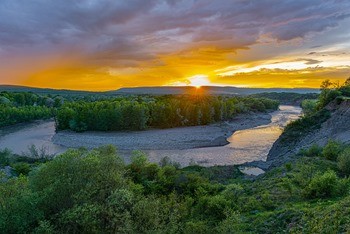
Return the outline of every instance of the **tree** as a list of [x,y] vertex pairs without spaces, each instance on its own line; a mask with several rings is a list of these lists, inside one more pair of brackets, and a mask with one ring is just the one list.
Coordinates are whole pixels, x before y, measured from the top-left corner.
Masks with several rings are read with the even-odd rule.
[[348,78],[347,79],[344,84],[344,86],[350,86],[350,77]]

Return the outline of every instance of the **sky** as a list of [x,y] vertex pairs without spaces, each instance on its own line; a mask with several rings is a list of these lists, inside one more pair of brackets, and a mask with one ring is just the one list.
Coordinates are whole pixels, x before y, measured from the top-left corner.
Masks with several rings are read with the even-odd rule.
[[250,87],[283,87],[287,88],[308,87],[318,87],[323,80],[330,79],[335,82],[342,82],[350,76],[350,0],[344,0],[100,0],[0,0],[0,84],[6,84],[81,90],[113,90],[123,87],[181,85],[191,85],[195,86],[208,85]]

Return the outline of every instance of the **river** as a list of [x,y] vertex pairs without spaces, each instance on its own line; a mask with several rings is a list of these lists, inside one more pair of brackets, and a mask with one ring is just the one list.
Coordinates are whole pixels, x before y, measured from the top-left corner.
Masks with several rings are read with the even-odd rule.
[[[178,162],[183,166],[194,164],[205,166],[220,165],[235,165],[257,160],[266,160],[267,155],[274,142],[277,140],[284,128],[289,122],[300,117],[301,112],[301,108],[293,106],[287,106],[281,105],[279,110],[271,113],[272,118],[270,124],[260,126],[248,129],[236,131],[228,138],[229,144],[225,146],[200,148],[179,150],[144,150],[151,162],[159,162],[163,157],[168,157],[171,161]],[[54,144],[51,139],[55,134],[55,127],[53,121],[45,122],[39,122],[27,125],[23,125],[7,128],[0,130],[0,149],[8,148],[15,153],[20,154],[28,152],[28,147],[34,145],[39,149],[45,150],[48,154],[56,154],[64,152],[67,148]],[[126,161],[130,161],[130,155],[122,151],[122,154]]]
[[271,113],[272,117],[270,124],[260,126],[249,129],[241,130],[235,132],[228,138],[229,144],[225,146],[180,150],[167,150],[145,151],[148,153],[150,161],[157,161],[163,157],[167,157],[173,161],[178,162],[183,166],[194,164],[205,166],[222,165],[236,165],[258,160],[265,161],[269,151],[274,143],[282,133],[283,129],[290,121],[298,119],[301,114],[301,108],[293,106],[289,106],[281,105],[278,111]]

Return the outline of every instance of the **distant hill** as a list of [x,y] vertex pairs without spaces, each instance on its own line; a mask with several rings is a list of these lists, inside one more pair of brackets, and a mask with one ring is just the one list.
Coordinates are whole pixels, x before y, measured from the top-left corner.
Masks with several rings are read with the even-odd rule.
[[[17,92],[32,92],[40,94],[72,95],[92,95],[90,94],[99,95],[134,95],[145,94],[152,95],[183,94],[190,94],[196,92],[196,87],[186,86],[179,87],[167,86],[143,87],[122,88],[117,90],[102,92],[81,91],[60,89],[39,88],[22,86],[8,85],[0,85],[0,91]],[[303,88],[299,89],[273,88],[244,88],[232,87],[206,86],[202,86],[199,91],[202,92],[215,95],[249,95],[261,93],[280,93],[284,92],[293,93],[303,94],[310,93],[319,93],[318,89]]]
[[47,94],[66,95],[79,95],[94,94],[98,94],[102,92],[79,91],[73,90],[60,89],[40,88],[23,86],[11,85],[0,85],[0,93],[1,91],[14,92],[31,92],[39,94]]
[[[281,88],[243,88],[233,87],[225,86],[227,87],[211,86],[204,86],[200,88],[202,92],[217,95],[250,95],[260,93],[272,93],[270,92],[281,93],[283,92],[305,94],[308,93],[319,93],[319,89],[303,88],[295,88],[291,89]],[[120,94],[150,94],[154,95],[175,94],[181,94],[192,93],[197,88],[189,86],[176,87],[166,86],[161,87],[145,87],[125,88],[121,88],[113,93]]]

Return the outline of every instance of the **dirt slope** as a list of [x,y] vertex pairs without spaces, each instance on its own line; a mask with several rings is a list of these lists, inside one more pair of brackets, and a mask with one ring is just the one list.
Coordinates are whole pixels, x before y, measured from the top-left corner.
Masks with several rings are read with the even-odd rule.
[[350,99],[342,101],[339,105],[335,102],[331,103],[325,108],[331,112],[331,116],[326,121],[322,123],[321,127],[312,131],[301,137],[295,142],[283,141],[281,139],[282,136],[275,142],[268,155],[267,160],[269,165],[273,166],[277,166],[282,164],[290,160],[292,156],[299,152],[300,149],[309,147],[313,144],[317,144],[323,146],[327,143],[329,139],[334,139],[346,143],[350,143]]

